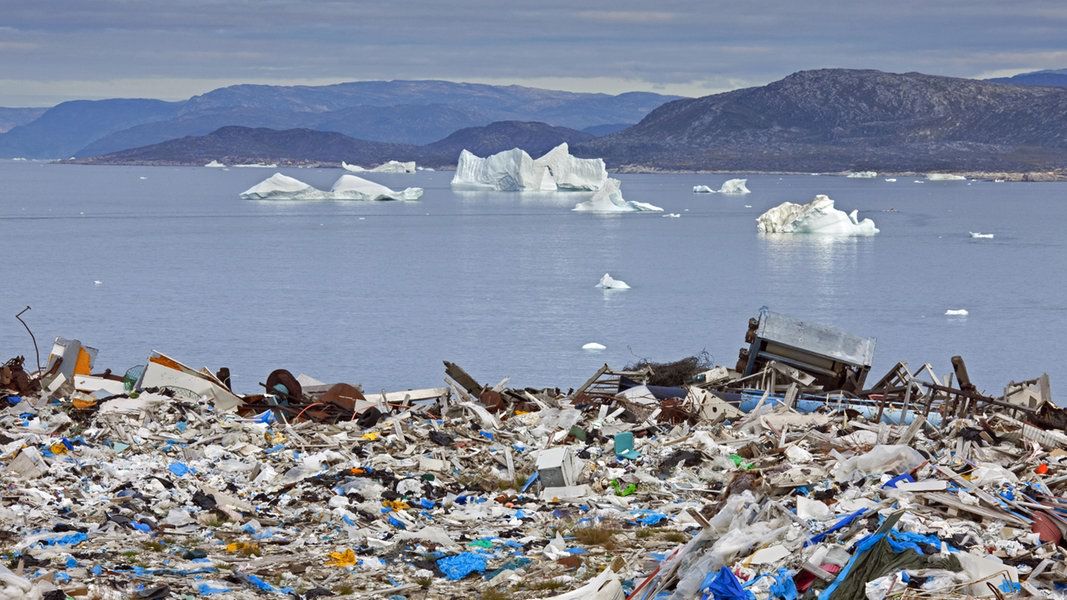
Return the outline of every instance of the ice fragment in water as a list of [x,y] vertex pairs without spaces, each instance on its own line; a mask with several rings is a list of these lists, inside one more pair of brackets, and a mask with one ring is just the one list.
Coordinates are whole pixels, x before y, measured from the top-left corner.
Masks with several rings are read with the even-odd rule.
[[624,281],[614,279],[609,273],[605,273],[600,280],[596,287],[607,289],[630,289],[630,286]]
[[718,190],[714,190],[706,185],[698,185],[693,187],[693,193],[718,193],[732,195],[741,195],[751,193],[746,184],[748,179],[731,179],[724,182]]
[[581,349],[588,351],[601,351],[606,349],[606,346],[599,343],[594,342],[590,342],[583,345]]
[[968,316],[969,313],[967,309],[947,309],[944,314],[947,316]]
[[770,209],[757,218],[757,231],[764,233],[800,233],[847,236],[872,236],[879,232],[872,220],[868,218],[859,221],[855,210],[849,213],[836,209],[833,200],[825,195],[819,195],[808,204],[798,204],[787,202]]
[[621,193],[621,182],[616,179],[608,179],[589,201],[579,203],[573,210],[583,212],[610,213],[635,212],[647,211],[652,212],[663,212],[662,208],[646,203],[625,200]]
[[485,158],[477,156],[467,150],[461,152],[454,177],[451,184],[454,189],[511,191],[595,191],[601,189],[607,180],[606,166],[602,159],[580,159],[569,154],[569,145],[564,142],[539,158],[534,159],[522,149],[517,148],[497,153]]

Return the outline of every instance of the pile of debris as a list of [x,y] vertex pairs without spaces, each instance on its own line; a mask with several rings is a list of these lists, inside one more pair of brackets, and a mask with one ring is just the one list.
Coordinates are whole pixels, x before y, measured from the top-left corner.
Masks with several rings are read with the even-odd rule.
[[443,387],[372,394],[353,384],[327,384],[279,369],[268,376],[259,395],[238,395],[230,389],[228,371],[195,370],[159,353],[121,375],[93,372],[96,351],[75,340],[57,339],[45,367],[29,373],[21,356],[0,370],[0,599],[258,597],[652,599],[794,599],[1067,597],[1067,441],[1065,412],[1053,404],[1047,376],[1011,384],[995,398],[977,391],[958,356],[949,375],[899,364],[871,387],[866,384],[875,342],[766,311],[751,321],[737,368],[711,367],[699,357],[663,364],[645,362],[619,372],[606,366],[570,392],[480,384],[456,364],[446,363]]

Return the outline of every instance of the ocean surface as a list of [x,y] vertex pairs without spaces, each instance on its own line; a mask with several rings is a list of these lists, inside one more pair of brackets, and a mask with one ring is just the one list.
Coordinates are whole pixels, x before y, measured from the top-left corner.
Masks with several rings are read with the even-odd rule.
[[[157,349],[193,367],[230,367],[235,389],[252,393],[274,368],[363,385],[368,392],[441,385],[444,360],[457,362],[484,384],[510,376],[512,385],[577,387],[605,362],[617,368],[641,358],[666,361],[707,350],[714,361],[733,366],[748,322],[763,307],[877,338],[872,383],[898,360],[917,368],[927,361],[941,374],[951,372],[950,356],[962,354],[978,387],[995,394],[1008,382],[1050,373],[1054,394],[1067,386],[1067,183],[925,182],[814,176],[748,175],[749,196],[690,193],[694,184],[718,185],[736,174],[620,175],[626,199],[655,203],[681,218],[647,214],[601,216],[570,211],[590,194],[461,193],[450,191],[451,172],[366,175],[390,187],[422,186],[427,191],[419,203],[245,201],[237,195],[274,172],[266,169],[80,166],[0,160],[0,228],[6,277],[0,292],[0,359],[23,353],[34,364],[32,341],[14,316],[22,307],[46,357],[54,336],[74,337],[100,350],[95,368],[123,372]],[[829,239],[803,235],[760,236],[753,221],[761,212],[783,201],[805,202],[820,192],[874,220],[882,232],[873,238]],[[313,185],[328,188],[342,170],[280,169]],[[602,291],[594,286],[605,272],[632,285],[629,291]],[[597,353],[580,350],[587,341],[608,347]],[[968,309],[968,317],[945,317],[946,309]],[[993,233],[994,239],[971,239],[969,231]]]

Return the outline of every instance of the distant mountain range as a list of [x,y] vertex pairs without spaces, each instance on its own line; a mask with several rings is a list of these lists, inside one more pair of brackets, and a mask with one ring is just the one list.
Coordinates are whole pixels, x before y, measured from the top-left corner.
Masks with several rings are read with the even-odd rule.
[[[603,157],[611,167],[639,170],[731,170],[817,172],[853,170],[912,171],[1053,171],[1067,175],[1067,88],[1030,83],[1051,80],[1065,72],[1044,72],[1016,76],[1012,84],[911,73],[896,74],[870,70],[823,69],[799,72],[767,85],[696,98],[673,99],[649,94],[601,95],[442,82],[373,82],[316,87],[232,86],[178,103],[142,100],[65,103],[0,136],[0,150],[17,142],[22,156],[39,156],[59,140],[93,163],[203,164],[208,161],[350,162],[370,166],[389,160],[413,160],[431,166],[452,165],[463,147],[483,155],[518,146],[536,155],[566,140],[576,156]],[[470,125],[464,122],[517,113],[537,116]],[[241,120],[255,122],[256,127],[232,126]],[[313,125],[290,126],[290,122],[313,121]],[[627,128],[628,118],[640,122]]]
[[572,144],[591,140],[594,136],[581,131],[534,122],[504,121],[481,127],[466,128],[427,145],[397,144],[356,139],[339,133],[305,129],[281,130],[235,126],[223,127],[205,136],[189,136],[138,148],[77,160],[86,164],[140,164],[201,165],[213,159],[229,165],[273,162],[290,163],[348,163],[372,167],[388,160],[416,161],[419,165],[435,167],[454,167],[461,151],[465,148],[483,156],[518,146],[537,156],[564,142]]
[[31,122],[37,118],[47,110],[46,108],[14,108],[0,107],[0,133],[4,133],[15,127]]
[[217,89],[181,102],[135,99],[65,102],[47,110],[33,121],[21,124],[0,135],[0,157],[56,158],[94,156],[153,144],[178,137],[204,135],[225,126],[265,127],[282,130],[300,128],[341,133],[362,140],[394,143],[425,144],[441,139],[461,129],[507,120],[538,121],[569,128],[605,127],[616,128],[637,122],[655,107],[679,97],[640,92],[615,95],[566,92],[516,86],[499,86],[439,81],[370,81],[321,86],[285,86],[239,85]]
[[680,99],[659,107],[632,128],[578,145],[574,153],[602,157],[614,167],[633,165],[647,168],[821,172],[849,170],[930,171],[1054,170],[1067,168],[1067,89],[1017,86],[915,73],[893,74],[870,70],[827,69],[799,72],[765,86],[738,90],[695,99]]
[[1011,77],[995,78],[985,80],[992,82],[1012,85],[1027,86],[1067,87],[1067,69],[1059,70],[1044,70],[1019,74]]

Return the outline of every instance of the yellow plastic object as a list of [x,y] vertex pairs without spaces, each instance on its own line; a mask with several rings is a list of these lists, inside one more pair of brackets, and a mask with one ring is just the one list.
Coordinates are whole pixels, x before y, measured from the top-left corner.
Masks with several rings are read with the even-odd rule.
[[329,552],[329,558],[326,562],[327,566],[342,568],[346,568],[355,566],[357,561],[356,556],[353,550],[349,548],[339,552]]

